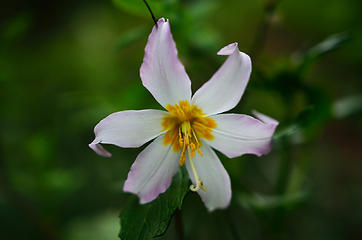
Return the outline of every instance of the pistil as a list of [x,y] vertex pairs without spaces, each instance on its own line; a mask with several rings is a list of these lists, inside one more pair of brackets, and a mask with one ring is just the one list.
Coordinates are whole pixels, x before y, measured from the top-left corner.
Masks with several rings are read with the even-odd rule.
[[202,180],[200,179],[198,175],[192,159],[191,150],[192,149],[188,148],[188,154],[190,163],[196,184],[196,186],[192,184],[191,186],[190,184],[190,190],[195,192],[199,190],[200,189],[204,191],[207,191],[207,189],[203,184]]

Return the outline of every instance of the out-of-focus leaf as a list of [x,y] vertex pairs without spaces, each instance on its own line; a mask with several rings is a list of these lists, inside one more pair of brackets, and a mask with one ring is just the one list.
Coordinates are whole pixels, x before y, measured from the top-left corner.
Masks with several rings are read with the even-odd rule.
[[[139,16],[150,17],[147,8],[142,0],[113,0],[114,4],[121,9],[128,12],[129,13]],[[156,18],[160,16],[158,15],[166,12],[166,10],[170,10],[177,1],[178,0],[149,0],[147,1],[150,6],[152,10],[156,15]]]
[[347,43],[350,38],[350,34],[343,32],[345,33],[340,33],[332,35],[308,50],[301,58],[299,62],[299,71],[300,73],[304,73],[304,72],[309,65],[317,58],[327,53],[337,49],[344,45],[346,43]]
[[269,196],[258,194],[239,194],[238,196],[238,200],[241,205],[245,207],[250,207],[256,210],[262,211],[276,208],[281,207],[291,207],[300,203],[306,200],[308,196],[308,193],[304,191],[298,191],[300,192],[290,193],[285,195],[275,196]]
[[147,32],[146,28],[144,27],[140,27],[133,29],[122,34],[119,38],[116,45],[117,49],[121,49],[126,47],[133,42],[138,40],[146,36]]
[[333,116],[338,119],[346,118],[355,114],[362,113],[362,95],[354,95],[356,96],[352,96],[346,97],[337,101],[333,104]]
[[206,28],[204,30],[201,26],[197,31],[197,29],[193,29],[190,31],[189,42],[196,46],[198,49],[200,51],[212,53],[214,54],[215,53],[214,48],[215,45],[217,45],[217,41],[219,40],[219,36],[216,32]]
[[294,121],[287,126],[283,128],[275,133],[273,138],[277,141],[281,139],[286,137],[290,137],[299,133],[310,123],[314,113],[315,113],[315,109],[312,107],[308,107],[302,111]]
[[0,32],[0,40],[7,42],[10,42],[20,38],[27,32],[30,26],[32,21],[31,17],[27,14],[21,14],[12,19],[8,20],[8,21],[2,28]]
[[300,126],[297,124],[294,123],[289,125],[288,126],[283,128],[275,133],[273,137],[274,140],[277,141],[281,139],[282,138],[289,137],[295,134],[299,131],[300,131]]
[[336,49],[340,47],[350,39],[350,35],[346,33],[341,33],[330,36],[326,39],[320,43],[313,47],[307,52],[306,56],[310,58],[315,58],[331,51]]
[[[144,5],[143,1],[127,0],[113,0],[114,4],[121,9],[127,12],[138,15],[144,15],[147,11],[145,4]],[[152,2],[152,10],[153,8],[155,12],[157,7],[158,8],[155,3]]]
[[84,218],[78,217],[79,218],[74,218],[67,224],[64,236],[62,239],[69,240],[81,239],[90,240],[95,240],[114,239],[114,237],[118,231],[118,226],[114,223],[117,219],[117,215],[113,212],[108,211],[106,212],[102,211],[102,213],[94,216],[88,216]]
[[210,16],[210,12],[211,12],[217,8],[217,3],[214,1],[193,1],[188,8],[188,9],[187,13],[194,19],[199,19]]
[[331,117],[330,105],[329,102],[322,98],[319,100],[315,100],[315,105],[308,107],[301,112],[300,113],[295,120],[285,127],[278,130],[274,136],[274,140],[278,142],[279,141],[284,138],[290,138],[295,143],[299,143],[304,142],[307,137],[315,136],[318,131],[317,130],[324,124],[327,119]]
[[134,239],[143,240],[143,239],[147,240],[160,235],[164,234],[168,226],[172,216],[176,210],[181,208],[183,200],[189,188],[189,178],[184,168],[181,168],[174,178],[171,186],[165,193],[160,195],[157,199],[150,203],[143,205],[139,205],[137,197],[131,195],[131,198],[120,214],[120,223],[121,227],[119,237],[123,240],[130,240]]

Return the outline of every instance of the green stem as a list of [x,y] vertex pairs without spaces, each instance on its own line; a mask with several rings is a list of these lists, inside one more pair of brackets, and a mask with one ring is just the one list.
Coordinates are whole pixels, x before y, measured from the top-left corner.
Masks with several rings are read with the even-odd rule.
[[154,14],[151,9],[151,8],[146,0],[143,0],[143,1],[151,15],[152,18],[154,22],[156,27],[158,27],[157,23],[157,19],[155,18]]

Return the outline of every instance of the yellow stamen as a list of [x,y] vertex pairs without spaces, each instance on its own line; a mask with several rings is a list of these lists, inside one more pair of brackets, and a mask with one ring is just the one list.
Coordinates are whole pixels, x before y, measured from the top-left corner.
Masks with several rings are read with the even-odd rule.
[[217,127],[216,121],[210,117],[206,117],[202,110],[195,105],[191,106],[188,101],[182,100],[178,104],[172,105],[167,105],[166,108],[170,113],[163,117],[162,126],[166,132],[163,143],[166,145],[171,144],[175,152],[181,151],[179,162],[180,167],[184,165],[186,158],[186,151],[188,151],[188,156],[190,164],[195,180],[195,185],[191,185],[190,188],[193,191],[197,191],[201,189],[205,191],[208,189],[202,185],[204,184],[198,176],[192,158],[196,158],[196,150],[201,156],[202,154],[200,148],[202,143],[201,138],[211,141],[215,138],[212,134],[213,129]]
[[187,146],[186,145],[185,143],[183,146],[183,147],[180,158],[179,165],[182,166],[183,166],[184,162],[185,162],[185,151]]
[[180,148],[183,144],[183,140],[181,132],[181,130],[179,127],[179,142]]

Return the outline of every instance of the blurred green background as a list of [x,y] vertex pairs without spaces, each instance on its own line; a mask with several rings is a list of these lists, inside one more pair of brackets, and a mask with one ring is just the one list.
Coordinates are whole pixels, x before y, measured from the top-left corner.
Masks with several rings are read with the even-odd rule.
[[[218,153],[231,177],[233,192],[232,203],[227,210],[208,213],[197,194],[187,194],[181,213],[184,239],[362,239],[362,160],[361,156],[362,62],[362,1],[356,0],[148,0],[156,16],[169,18],[180,57],[192,81],[194,91],[212,76],[226,58],[215,54],[222,47],[232,42],[238,41],[240,50],[250,55],[254,66],[250,83],[240,103],[232,112],[249,114],[255,109],[280,121],[272,153],[259,158],[249,155],[230,160]],[[131,195],[121,191],[131,165],[141,149],[123,149],[107,145],[113,156],[109,159],[98,156],[86,146],[93,140],[93,127],[111,112],[130,109],[161,108],[142,85],[139,76],[145,45],[153,23],[141,0],[73,1],[16,0],[1,2],[0,14],[0,239],[93,240],[118,238],[120,212]],[[166,233],[161,239],[180,239],[173,219]]]

